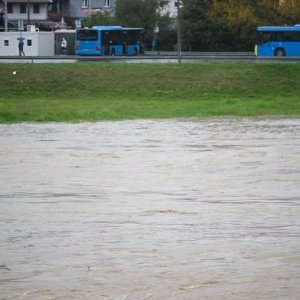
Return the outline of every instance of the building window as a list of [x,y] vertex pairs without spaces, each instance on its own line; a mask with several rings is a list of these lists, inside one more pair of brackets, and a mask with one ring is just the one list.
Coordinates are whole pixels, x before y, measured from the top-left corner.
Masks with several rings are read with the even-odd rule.
[[7,13],[13,13],[13,4],[11,3],[7,3]]
[[89,0],[82,0],[82,8],[87,8],[88,6],[88,4]]
[[39,14],[40,12],[40,5],[38,4],[33,4],[33,10],[34,14]]
[[4,46],[9,46],[9,40],[4,40]]
[[27,46],[30,46],[31,48],[32,44],[32,40],[31,39],[27,39]]
[[110,0],[105,0],[105,7],[110,7]]
[[27,10],[27,4],[25,3],[21,3],[20,6],[20,14],[25,14]]

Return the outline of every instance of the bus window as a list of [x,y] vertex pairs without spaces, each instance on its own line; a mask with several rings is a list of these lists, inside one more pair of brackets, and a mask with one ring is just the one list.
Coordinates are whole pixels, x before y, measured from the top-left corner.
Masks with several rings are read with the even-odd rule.
[[299,32],[293,31],[295,32],[291,31],[289,32],[284,32],[283,35],[284,36],[283,40],[291,42],[298,41],[300,41],[299,36]]
[[123,35],[123,31],[121,30],[112,30],[110,33],[111,40],[113,45],[118,45],[122,44],[122,43],[124,39]]
[[77,35],[77,40],[82,41],[97,41],[98,39],[98,32],[97,30],[89,29],[85,29],[81,30],[78,30]]
[[261,42],[262,44],[272,41],[272,33],[270,32],[262,32],[262,37]]
[[282,32],[278,31],[280,32],[276,32],[272,33],[274,34],[274,41],[280,41],[278,42],[283,41],[284,41],[284,36],[283,32]]

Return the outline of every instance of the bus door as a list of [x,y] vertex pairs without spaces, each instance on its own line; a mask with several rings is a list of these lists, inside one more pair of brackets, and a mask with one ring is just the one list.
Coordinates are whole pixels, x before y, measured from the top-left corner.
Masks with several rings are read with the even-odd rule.
[[110,55],[111,38],[110,34],[110,30],[106,30],[101,32],[102,46],[103,54],[106,55]]
[[128,45],[128,55],[139,55],[140,51],[139,50],[139,46],[137,45]]
[[102,32],[102,43],[103,47],[104,55],[116,56],[120,56],[123,55],[123,48],[121,36],[122,30],[119,30],[113,29],[111,30],[106,30]]
[[111,33],[111,40],[110,55],[113,56],[120,56],[125,55],[126,51],[127,51],[126,46],[125,44],[124,46],[124,35],[123,30],[112,30]]
[[272,42],[271,35],[272,37],[272,32],[269,32],[259,31],[257,41],[258,39],[258,56],[271,56],[275,55],[272,53],[274,52],[272,48],[273,46],[271,40]]
[[127,34],[128,53],[128,55],[140,55],[143,51],[142,52],[142,47],[144,31],[141,29],[128,29]]
[[115,45],[113,43],[110,47],[110,55],[113,56],[122,56],[123,54],[123,46],[121,45]]

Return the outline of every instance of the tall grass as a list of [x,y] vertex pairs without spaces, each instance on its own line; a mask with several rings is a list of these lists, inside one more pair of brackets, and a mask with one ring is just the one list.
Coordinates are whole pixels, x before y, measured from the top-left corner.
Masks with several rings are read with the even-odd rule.
[[242,64],[234,63],[230,64],[208,63],[156,64],[137,64],[79,63],[77,64],[0,64],[0,122],[45,121],[119,120],[124,119],[149,118],[165,118],[219,116],[300,115],[300,64],[258,64],[252,63]]

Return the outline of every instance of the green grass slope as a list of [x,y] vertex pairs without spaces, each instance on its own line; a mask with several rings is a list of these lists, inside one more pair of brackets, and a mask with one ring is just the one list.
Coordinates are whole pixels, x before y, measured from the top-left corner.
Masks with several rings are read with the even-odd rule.
[[76,63],[78,64],[0,64],[0,123],[7,123],[27,121],[69,121],[73,122],[84,121],[131,119],[143,118],[168,118],[218,116],[300,115],[300,64],[290,64],[272,63],[268,64],[212,63],[151,64]]

